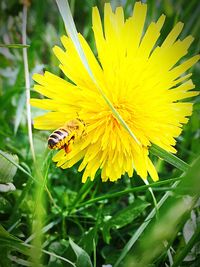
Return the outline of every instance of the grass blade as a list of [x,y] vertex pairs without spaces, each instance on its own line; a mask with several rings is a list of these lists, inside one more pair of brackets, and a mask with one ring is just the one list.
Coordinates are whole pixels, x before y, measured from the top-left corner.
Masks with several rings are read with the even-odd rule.
[[167,162],[174,166],[180,170],[184,172],[186,172],[190,166],[182,160],[180,159],[176,156],[168,152],[154,144],[153,144],[150,149],[151,153],[161,158]]
[[[0,244],[3,244],[3,247],[7,246],[11,248],[16,250],[25,255],[29,255],[30,253],[30,249],[34,247],[33,246],[25,243],[20,240],[9,233],[0,225]],[[54,257],[68,263],[74,267],[76,267],[76,265],[74,263],[67,259],[54,253],[50,252],[46,250],[42,249],[41,252],[43,252],[43,253]]]
[[118,198],[129,194],[130,193],[136,192],[145,191],[150,187],[155,188],[159,186],[163,185],[177,181],[178,181],[182,178],[180,177],[176,178],[169,179],[165,181],[156,182],[151,184],[141,186],[132,188],[117,192],[110,194],[105,194],[101,196],[94,198],[91,199],[85,202],[80,203],[78,206],[79,207],[84,207],[88,205],[90,205],[97,202],[105,200],[114,198]]
[[[148,188],[148,189],[151,195],[153,200],[154,206],[156,209],[158,215],[158,210],[156,197],[155,196],[151,187]],[[150,185],[149,184],[148,180],[144,180],[144,182],[146,185]]]
[[21,48],[19,49],[24,48],[29,48],[30,46],[31,45],[21,44],[0,44],[0,47],[7,48]]
[[[30,148],[32,155],[33,160],[35,161],[35,155],[33,143],[32,128],[31,116],[30,99],[30,85],[29,70],[28,61],[27,48],[23,48],[23,52],[24,70],[25,79],[26,91],[26,100],[27,114],[28,132]],[[22,41],[23,45],[26,45],[26,36],[27,18],[27,7],[25,3],[23,7],[22,22]]]

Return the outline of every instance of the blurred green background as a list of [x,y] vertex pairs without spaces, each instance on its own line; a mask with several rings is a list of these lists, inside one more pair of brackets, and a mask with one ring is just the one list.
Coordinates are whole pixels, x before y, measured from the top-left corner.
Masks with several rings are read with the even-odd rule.
[[[28,137],[24,69],[24,62],[21,48],[10,48],[5,45],[22,43],[22,14],[23,6],[22,1],[10,0],[0,0],[0,9],[0,76],[0,151],[18,155],[11,159],[17,164],[19,170],[13,170],[13,164],[6,161],[5,157],[0,156],[0,185],[10,181],[16,187],[14,191],[8,188],[7,192],[0,192],[0,220],[2,227],[0,231],[0,266],[47,266],[52,267],[73,266],[62,258],[73,261],[76,266],[84,267],[109,265],[116,266],[138,266],[141,258],[145,259],[141,266],[175,266],[176,260],[181,257],[182,250],[186,247],[186,253],[179,262],[179,266],[200,266],[200,245],[199,241],[200,205],[198,198],[200,187],[197,178],[200,173],[197,165],[193,169],[192,176],[187,174],[183,176],[186,181],[184,185],[179,185],[179,190],[175,190],[174,195],[166,206],[157,215],[155,221],[144,236],[145,244],[137,238],[136,248],[130,251],[126,246],[131,239],[153,209],[155,204],[150,193],[144,185],[143,181],[135,174],[133,180],[125,176],[116,183],[102,183],[98,174],[94,182],[81,183],[81,173],[77,173],[77,165],[68,170],[59,170],[51,160],[52,153],[47,150],[47,140],[49,132],[33,130],[33,138],[37,161],[33,164]],[[55,1],[47,0],[33,0],[28,8],[27,31],[28,56],[31,86],[31,97],[40,97],[33,89],[32,74],[48,70],[64,78],[58,67],[59,63],[52,52],[52,47],[60,44],[60,38],[65,32],[64,26]],[[168,15],[159,41],[162,41],[178,21],[184,22],[185,26],[180,39],[190,34],[196,37],[186,58],[199,53],[200,41],[199,35],[200,29],[200,2],[196,0],[165,0],[161,1],[147,0],[148,7],[147,26],[152,20],[156,20],[162,13]],[[194,112],[177,143],[178,157],[190,164],[196,159],[200,151],[200,97],[193,98]],[[97,5],[102,16],[105,1],[91,0],[71,0],[69,2],[76,26],[78,31],[84,35],[95,53],[95,47],[91,25],[91,8]],[[183,172],[152,155],[151,156],[159,172],[162,183],[158,183],[153,189],[157,202],[169,191],[176,178],[181,176]],[[113,8],[123,4],[126,16],[130,16],[135,1],[127,0],[111,1]],[[198,91],[200,87],[200,65],[198,62],[192,69],[193,74],[192,78]],[[189,194],[191,202],[185,211],[183,202],[176,202],[183,199]],[[44,111],[32,107],[32,119]],[[167,214],[172,211],[177,220],[173,222]],[[166,227],[168,235],[159,237],[159,233],[164,232]],[[152,257],[148,256],[152,249],[155,253]],[[188,242],[192,236],[194,240],[192,245]],[[163,242],[162,238],[166,241],[166,245],[158,246]],[[188,179],[194,178],[194,182],[187,183]],[[160,229],[155,235],[154,229]],[[155,242],[148,242],[148,237]],[[30,247],[29,243],[37,248]],[[125,255],[128,259],[124,260]]]

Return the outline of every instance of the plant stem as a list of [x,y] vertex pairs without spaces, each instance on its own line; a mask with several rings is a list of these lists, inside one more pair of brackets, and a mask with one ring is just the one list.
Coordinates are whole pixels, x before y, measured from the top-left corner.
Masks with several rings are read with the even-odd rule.
[[[151,187],[148,188],[148,189],[150,193],[152,196],[153,201],[155,209],[156,209],[156,215],[158,218],[158,213],[159,211],[158,210],[157,201],[155,196]],[[150,185],[149,184],[148,180],[144,180],[144,182],[146,185]]]
[[[35,161],[35,155],[33,143],[32,128],[31,117],[30,98],[30,86],[29,69],[28,62],[27,49],[25,46],[23,49],[23,50],[24,72],[25,76],[26,98],[26,101],[27,115],[28,133],[30,148],[33,160]],[[22,23],[22,44],[25,45],[26,45],[27,40],[26,36],[27,18],[27,5],[24,4],[23,8]]]

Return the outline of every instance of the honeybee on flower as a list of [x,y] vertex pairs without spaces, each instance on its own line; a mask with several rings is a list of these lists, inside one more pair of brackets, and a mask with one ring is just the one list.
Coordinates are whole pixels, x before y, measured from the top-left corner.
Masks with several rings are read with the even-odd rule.
[[84,122],[79,119],[75,119],[64,123],[66,124],[57,129],[49,136],[48,141],[48,147],[51,149],[64,149],[66,153],[67,153],[71,152],[73,144],[76,140],[77,139],[82,137],[84,132],[85,132],[85,126]]
[[[98,169],[101,169],[101,177],[103,181],[115,181],[126,173],[132,178],[134,169],[142,179],[147,179],[148,172],[155,182],[158,178],[158,174],[149,156],[149,147],[153,143],[170,152],[175,153],[176,138],[181,134],[183,124],[187,123],[189,117],[192,113],[192,103],[180,100],[198,95],[197,91],[191,91],[195,86],[190,78],[191,74],[184,74],[188,69],[199,60],[199,54],[180,63],[180,59],[186,55],[189,47],[193,41],[193,37],[189,36],[182,40],[177,39],[183,28],[183,23],[177,23],[160,46],[155,47],[165,20],[164,14],[156,22],[152,22],[144,33],[144,27],[147,10],[147,5],[136,1],[132,16],[125,20],[123,8],[119,7],[113,12],[110,4],[105,4],[104,13],[104,29],[103,27],[97,7],[93,7],[92,20],[92,25],[98,56],[98,61],[95,57],[88,44],[82,35],[78,35],[79,40],[90,67],[97,83],[93,81],[84,66],[71,39],[65,36],[61,38],[65,51],[56,46],[53,51],[61,63],[60,67],[64,74],[71,80],[73,84],[46,71],[44,75],[34,74],[34,80],[38,83],[34,88],[48,99],[32,99],[32,105],[51,111],[35,119],[35,128],[54,131],[74,119],[78,113],[87,126],[87,136],[83,138],[78,138],[74,141],[72,150],[67,154],[63,146],[53,158],[62,169],[69,168],[82,159],[78,171],[84,170],[82,181],[86,181],[89,176],[92,181]],[[134,134],[139,142],[133,139],[120,123],[118,119],[112,112],[97,89],[98,84],[114,107]]]

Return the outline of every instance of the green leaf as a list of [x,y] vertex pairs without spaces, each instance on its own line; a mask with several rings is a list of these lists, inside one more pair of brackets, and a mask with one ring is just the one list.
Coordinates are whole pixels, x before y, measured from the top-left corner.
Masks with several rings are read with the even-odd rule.
[[31,46],[29,45],[15,44],[0,44],[0,47],[7,48],[27,48]]
[[93,266],[89,256],[86,251],[85,251],[80,247],[71,240],[73,239],[69,239],[69,242],[73,250],[77,257],[77,259],[76,266],[79,267],[91,267]]
[[0,192],[6,192],[15,191],[16,189],[13,183],[8,183],[6,184],[0,184]]
[[92,253],[93,249],[93,243],[95,239],[96,241],[96,229],[93,227],[92,227],[87,231],[85,232],[80,242],[80,243],[82,246],[89,254]]
[[[62,240],[52,242],[49,247],[48,250],[56,254],[64,255],[64,254],[69,246],[69,242],[66,240],[62,239]],[[49,267],[63,267],[63,264],[61,260],[56,258],[56,257],[51,256],[49,259],[48,266]],[[68,257],[70,256],[67,253]]]
[[17,169],[18,168],[11,163],[11,162],[1,155],[2,154],[3,154],[9,159],[13,161],[14,161],[17,165],[19,161],[17,155],[13,155],[6,152],[0,151],[1,152],[0,157],[0,183],[11,183],[13,181],[13,177],[15,176]]
[[111,236],[110,235],[110,229],[113,228],[118,229],[130,223],[141,214],[142,211],[145,210],[146,207],[150,205],[150,204],[141,200],[136,200],[136,201],[127,207],[120,211],[116,214],[104,224],[103,229],[103,237],[105,241],[105,242],[109,243],[110,241]]
[[29,249],[26,247],[24,245],[21,240],[15,237],[8,232],[0,225],[0,248],[1,246],[5,247],[6,246],[16,250],[24,254],[25,255],[29,255]]

